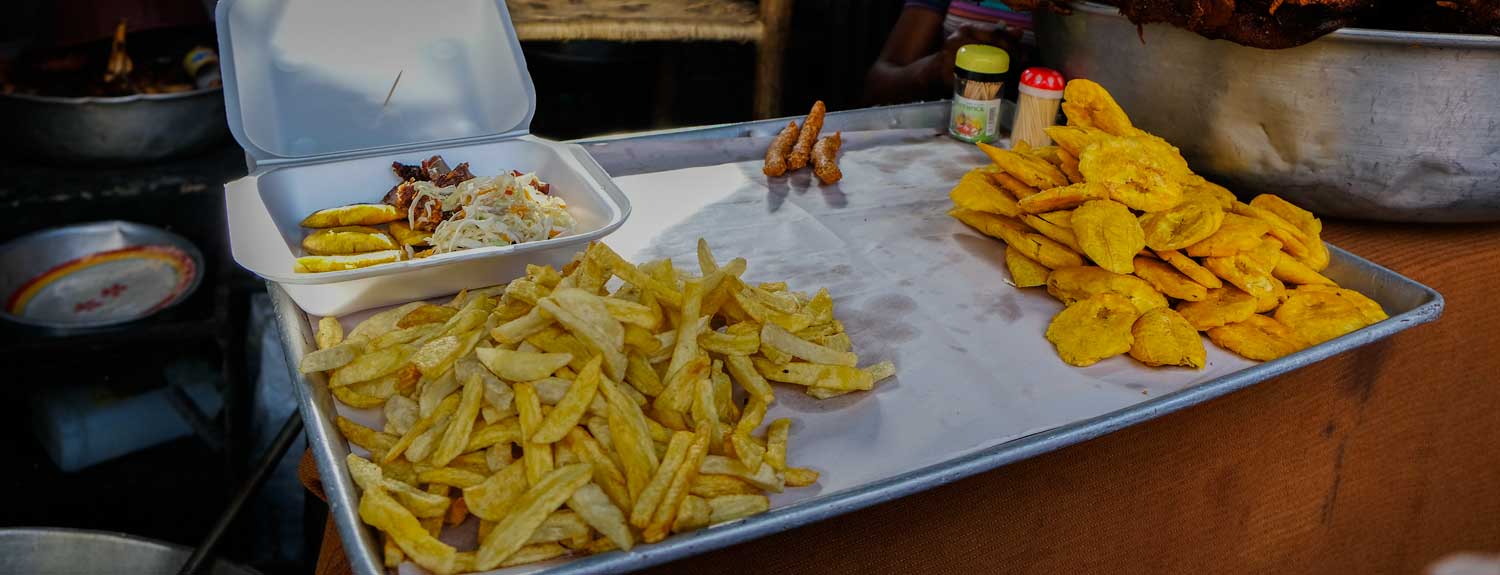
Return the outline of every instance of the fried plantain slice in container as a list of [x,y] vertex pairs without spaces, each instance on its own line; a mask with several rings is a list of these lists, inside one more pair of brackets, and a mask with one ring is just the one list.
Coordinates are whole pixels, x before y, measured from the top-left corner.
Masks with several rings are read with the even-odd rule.
[[1195,302],[1187,301],[1179,303],[1176,309],[1196,330],[1205,331],[1212,328],[1243,321],[1255,313],[1257,302],[1256,298],[1232,286],[1226,286],[1221,288],[1211,289],[1204,300]]
[[1257,302],[1256,313],[1267,313],[1276,310],[1288,296],[1289,292],[1285,287],[1284,283],[1272,277],[1270,283],[1272,288],[1270,292],[1264,295],[1257,297]]
[[1064,149],[1058,148],[1057,154],[1060,160],[1059,167],[1069,179],[1073,183],[1080,183],[1085,181],[1084,177],[1078,169],[1079,160],[1076,156]]
[[1078,245],[1087,256],[1104,269],[1121,274],[1134,273],[1133,261],[1136,255],[1147,244],[1139,222],[1125,205],[1110,200],[1093,200],[1085,203],[1073,211],[1071,220]]
[[1260,245],[1262,239],[1269,230],[1269,224],[1232,213],[1225,213],[1221,225],[1212,235],[1185,248],[1186,254],[1193,257],[1221,257],[1232,256],[1244,251],[1251,250]]
[[1224,221],[1224,212],[1217,202],[1207,198],[1195,197],[1186,199],[1173,209],[1145,214],[1140,217],[1140,224],[1145,234],[1146,245],[1156,251],[1181,249],[1200,242],[1214,234]]
[[1068,364],[1081,367],[1091,365],[1101,360],[1128,352],[1131,348],[1133,340],[1131,329],[1136,319],[1140,314],[1129,300],[1122,296],[1112,293],[1101,293],[1067,307],[1054,317],[1046,332],[1047,339],[1054,344],[1061,359]]
[[1232,256],[1204,258],[1203,265],[1223,280],[1256,298],[1272,295],[1278,282],[1271,276],[1270,271],[1262,267],[1261,263],[1250,254],[1243,253]]
[[1027,257],[1052,269],[1067,267],[1080,266],[1084,264],[1083,257],[1070,249],[1040,234],[1033,232],[1022,223],[1012,218],[959,208],[948,211],[951,216],[987,235],[1001,239]]
[[1224,286],[1222,280],[1190,258],[1176,250],[1163,250],[1155,252],[1158,257],[1201,285],[1210,289],[1216,289]]
[[1024,212],[1017,206],[1016,201],[1009,193],[996,185],[981,167],[967,172],[950,192],[950,198],[956,207],[1014,217],[1020,216]]
[[1193,174],[1182,179],[1184,198],[1198,198],[1210,200],[1219,205],[1221,209],[1228,210],[1237,201],[1235,195],[1228,189],[1208,181],[1200,176]]
[[1287,283],[1299,285],[1319,285],[1336,286],[1335,282],[1319,273],[1293,257],[1289,254],[1283,253],[1273,270],[1273,276]]
[[1068,181],[1066,177],[1060,170],[1044,161],[983,143],[979,143],[978,147],[999,167],[1025,184],[1042,189],[1067,185]]
[[1027,257],[1014,247],[1007,244],[1005,252],[1005,258],[1008,269],[1011,275],[1011,280],[1014,285],[1021,288],[1042,286],[1047,284],[1048,277],[1051,270],[1039,263]]
[[1181,366],[1199,369],[1206,365],[1206,350],[1201,337],[1191,324],[1175,311],[1168,308],[1159,308],[1147,312],[1138,318],[1132,328],[1133,344],[1128,352],[1132,357],[1149,366]]
[[302,246],[309,255],[345,255],[395,249],[398,247],[396,241],[385,233],[375,228],[364,226],[342,226],[316,230],[303,238]]
[[1135,275],[1151,284],[1155,289],[1169,297],[1182,300],[1193,301],[1201,301],[1206,298],[1208,289],[1180,272],[1169,264],[1155,259],[1138,256],[1134,260]]
[[1018,204],[1025,212],[1036,214],[1062,210],[1069,210],[1089,201],[1109,199],[1109,189],[1102,184],[1080,183],[1046,189],[1034,195],[1022,199]]
[[357,204],[320,210],[308,216],[299,224],[304,227],[315,228],[328,228],[344,226],[370,226],[392,222],[407,215],[394,206],[386,204]]
[[1315,345],[1355,331],[1373,323],[1359,307],[1331,291],[1294,290],[1276,312],[1275,318],[1298,334],[1307,343]]
[[1096,143],[1115,137],[1095,128],[1086,128],[1079,126],[1070,126],[1056,125],[1048,127],[1044,130],[1063,152],[1065,151],[1074,157],[1078,157],[1084,149]]
[[1066,305],[1072,305],[1077,302],[1101,293],[1114,293],[1130,300],[1140,313],[1167,306],[1167,299],[1146,281],[1134,276],[1117,274],[1095,266],[1081,266],[1055,269],[1049,274],[1047,282],[1048,293]]
[[1299,351],[1305,347],[1299,335],[1285,325],[1270,317],[1252,314],[1244,321],[1210,329],[1207,333],[1209,337],[1215,344],[1248,359],[1263,361],[1269,361]]

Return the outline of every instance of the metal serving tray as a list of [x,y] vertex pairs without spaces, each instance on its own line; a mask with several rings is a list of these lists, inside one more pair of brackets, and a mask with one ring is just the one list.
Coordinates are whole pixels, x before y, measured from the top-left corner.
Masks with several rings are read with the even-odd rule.
[[[1392,319],[1273,362],[1251,363],[1210,346],[1210,365],[1202,372],[1179,370],[1144,371],[1122,357],[1080,371],[1057,362],[1038,329],[1050,317],[1044,293],[1019,294],[1004,283],[1003,267],[991,260],[999,245],[947,220],[941,212],[950,173],[983,158],[940,136],[947,104],[932,103],[830,114],[824,129],[845,131],[845,182],[824,189],[808,184],[806,173],[767,184],[753,161],[783,120],[582,141],[635,199],[641,213],[607,240],[626,256],[686,256],[692,252],[683,239],[703,230],[721,257],[747,256],[751,263],[747,277],[789,278],[797,290],[828,284],[858,350],[871,361],[896,357],[898,376],[864,397],[817,404],[783,388],[776,408],[795,419],[790,461],[812,464],[825,474],[815,488],[775,496],[769,513],[617,552],[517,568],[517,572],[578,573],[615,572],[643,568],[774,533],[900,497],[1109,433],[1222,395],[1436,319],[1444,306],[1439,293],[1378,265],[1333,247],[1329,275],[1381,302]],[[383,574],[378,542],[357,517],[357,493],[342,463],[349,449],[332,422],[338,410],[322,376],[304,377],[292,370],[299,402],[333,516],[356,574]],[[989,347],[972,352],[933,343],[950,343],[981,314],[943,295],[955,290],[997,298],[1028,311],[990,319],[989,337],[1023,349]],[[764,251],[789,237],[808,246],[822,241],[864,251],[846,256],[881,268],[812,277],[807,262]],[[295,366],[313,346],[311,321],[277,284],[270,285],[288,363]],[[893,289],[920,291],[911,328],[928,331],[920,337],[881,333],[882,306],[901,312],[884,297]],[[765,219],[792,222],[751,242],[734,242],[735,229],[757,224],[739,214],[766,214]],[[881,221],[917,228],[926,236],[870,242]],[[1007,355],[1025,358],[1001,370],[968,368]],[[702,207],[682,207],[684,193],[711,196]],[[875,457],[871,454],[907,453],[929,444],[934,448],[919,456]],[[821,219],[823,237],[805,237],[807,222]],[[895,191],[876,189],[898,180],[921,182]],[[844,256],[827,249],[815,269]],[[827,459],[799,459],[799,445]],[[903,212],[919,224],[877,215]],[[991,389],[995,390],[992,404],[973,405]],[[994,428],[1007,431],[975,439],[975,433]],[[951,445],[920,442],[962,436]],[[1038,382],[1018,394],[1019,379]],[[914,261],[934,266],[913,269]]]

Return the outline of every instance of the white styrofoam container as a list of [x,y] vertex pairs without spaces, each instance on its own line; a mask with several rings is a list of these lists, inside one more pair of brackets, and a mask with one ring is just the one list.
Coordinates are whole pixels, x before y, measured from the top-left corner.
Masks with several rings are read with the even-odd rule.
[[[628,200],[582,147],[528,136],[536,96],[503,0],[446,0],[435,2],[400,0],[221,0],[216,11],[229,128],[255,166],[247,177],[225,184],[232,255],[239,264],[264,278],[282,284],[296,303],[311,315],[334,315],[508,281],[523,274],[525,263],[561,265],[588,242],[600,239],[624,223],[631,210]],[[474,175],[491,175],[514,169],[538,174],[567,205],[577,224],[570,234],[538,242],[467,250],[354,270],[304,275],[292,271],[305,232],[298,223],[315,210],[351,204],[378,202],[397,181],[389,169],[392,161],[414,164],[434,154],[441,154],[452,165],[467,161]]]

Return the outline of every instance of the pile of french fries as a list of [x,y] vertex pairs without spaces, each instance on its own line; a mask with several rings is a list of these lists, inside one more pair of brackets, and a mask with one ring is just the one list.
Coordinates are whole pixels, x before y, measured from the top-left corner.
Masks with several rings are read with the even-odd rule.
[[[408,559],[438,575],[482,570],[623,548],[767,511],[767,493],[816,483],[820,473],[787,462],[790,419],[775,419],[758,434],[775,394],[770,382],[795,384],[818,399],[869,389],[896,371],[889,361],[861,368],[825,289],[811,296],[789,290],[784,283],[746,283],[743,258],[720,265],[701,238],[698,244],[699,276],[675,270],[669,259],[634,266],[602,243],[594,243],[562,270],[528,265],[528,275],[507,285],[460,293],[447,306],[418,302],[377,313],[345,334],[336,318],[321,318],[316,337],[319,349],[302,360],[302,373],[326,372],[332,395],[350,407],[382,409],[385,427],[378,431],[340,416],[336,423],[345,437],[369,455],[349,454],[348,470],[361,491],[360,518],[384,533],[384,562],[392,568]],[[437,538],[445,527],[464,524],[470,514],[477,518],[479,547],[461,552]]]

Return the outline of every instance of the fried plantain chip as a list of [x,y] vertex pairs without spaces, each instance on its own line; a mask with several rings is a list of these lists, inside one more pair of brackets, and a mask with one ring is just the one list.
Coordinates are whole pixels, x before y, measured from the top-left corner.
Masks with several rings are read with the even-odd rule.
[[1204,266],[1226,282],[1237,287],[1256,298],[1272,295],[1278,282],[1272,277],[1267,269],[1263,268],[1261,262],[1248,253],[1243,253],[1226,257],[1204,257]]
[[1054,344],[1061,359],[1068,364],[1081,367],[1091,365],[1101,360],[1130,351],[1133,341],[1131,329],[1136,319],[1140,314],[1129,299],[1114,293],[1101,293],[1067,307],[1054,317],[1046,332],[1046,338]]
[[1146,313],[1136,320],[1132,328],[1133,343],[1129,351],[1132,357],[1149,366],[1161,366],[1166,365],[1202,368],[1206,362],[1206,350],[1196,329],[1178,313],[1168,308],[1157,308]]
[[390,223],[388,227],[390,234],[398,245],[414,247],[425,247],[430,237],[429,233],[413,229],[403,221],[398,220]]
[[1205,300],[1195,302],[1185,301],[1179,304],[1176,309],[1196,330],[1203,331],[1225,325],[1244,321],[1247,317],[1254,315],[1257,304],[1256,298],[1232,286],[1210,289]]
[[981,142],[978,146],[997,166],[1023,183],[1041,189],[1067,185],[1068,179],[1060,170],[1044,161],[1011,151],[995,147]]
[[1136,210],[1151,212],[1168,210],[1177,206],[1183,199],[1182,187],[1177,178],[1190,174],[1186,163],[1176,149],[1159,139],[1147,137],[1110,138],[1090,146],[1079,155],[1079,169],[1086,181],[1092,184],[1102,184],[1109,190],[1110,198]]
[[1269,224],[1232,213],[1225,213],[1222,223],[1216,232],[1203,240],[1188,246],[1185,251],[1187,255],[1195,257],[1223,257],[1232,256],[1241,252],[1255,249],[1269,230]]
[[1224,212],[1217,203],[1197,198],[1192,198],[1169,210],[1144,214],[1140,219],[1140,224],[1144,232],[1147,246],[1157,251],[1182,249],[1202,241],[1215,233],[1223,223]]
[[1316,284],[1336,287],[1336,283],[1290,255],[1284,253],[1273,270],[1273,276],[1287,283],[1302,285]]
[[299,224],[303,227],[314,228],[332,228],[344,226],[370,226],[387,223],[398,220],[406,215],[394,206],[386,204],[357,204],[320,210],[308,216]]
[[1044,131],[1058,145],[1059,149],[1068,153],[1074,157],[1078,157],[1084,149],[1093,144],[1112,137],[1111,135],[1096,128],[1087,128],[1075,125],[1064,126],[1060,125],[1048,126]]
[[1145,280],[1163,294],[1172,298],[1191,301],[1200,301],[1207,298],[1207,288],[1191,279],[1168,264],[1155,259],[1143,257],[1136,257],[1134,263],[1136,276]]
[[1145,247],[1145,238],[1139,222],[1125,205],[1110,200],[1093,200],[1085,203],[1074,210],[1071,220],[1078,244],[1086,255],[1102,268],[1119,274],[1128,274],[1134,271],[1133,261],[1137,253]]
[[1252,199],[1249,205],[1274,214],[1297,228],[1305,237],[1304,247],[1308,250],[1306,256],[1298,256],[1297,259],[1315,271],[1323,271],[1330,262],[1330,254],[1321,238],[1322,225],[1320,220],[1311,213],[1273,194],[1262,194]]
[[1068,178],[1071,183],[1080,183],[1086,181],[1078,168],[1079,161],[1077,157],[1066,150],[1058,148],[1057,153],[1059,160],[1059,167]]
[[1272,287],[1272,291],[1264,295],[1257,297],[1257,302],[1256,313],[1267,313],[1273,311],[1285,300],[1288,295],[1288,291],[1283,283],[1273,277],[1269,280]]
[[1177,250],[1156,251],[1156,255],[1194,281],[1207,288],[1212,289],[1223,287],[1222,281],[1211,272]]
[[955,218],[987,235],[1001,239],[1027,257],[1052,269],[1083,265],[1084,261],[1081,255],[1045,236],[1032,232],[1022,223],[1013,219],[995,215],[956,208],[948,213]]
[[1057,211],[1045,212],[1040,214],[1036,214],[1037,217],[1049,223],[1062,228],[1072,229],[1072,210],[1055,210]]
[[1101,184],[1085,182],[1058,187],[1048,188],[1034,195],[1029,196],[1018,201],[1018,206],[1026,212],[1036,214],[1074,208],[1088,201],[1109,199],[1109,188]]
[[1167,299],[1146,281],[1134,276],[1118,274],[1094,266],[1079,266],[1053,270],[1049,275],[1047,283],[1048,293],[1066,305],[1071,305],[1101,293],[1112,293],[1125,297],[1141,313],[1157,308],[1167,306]]
[[1064,100],[1061,106],[1070,126],[1078,126],[1088,128],[1096,128],[1113,135],[1120,136],[1131,135],[1137,132],[1127,115],[1108,92],[1099,84],[1090,80],[1079,78],[1067,81],[1063,94]]
[[1245,358],[1260,361],[1268,361],[1299,351],[1305,347],[1299,335],[1285,325],[1272,318],[1261,315],[1252,314],[1243,321],[1213,328],[1207,331],[1209,338],[1216,344]]
[[1018,287],[1033,287],[1046,285],[1050,270],[1044,266],[1027,257],[1014,247],[1007,245],[1005,253],[1006,264],[1011,276],[1012,283]]
[[346,255],[396,249],[398,244],[388,235],[375,228],[363,226],[343,226],[316,230],[303,238],[302,247],[310,255]]
[[1315,345],[1355,331],[1372,323],[1358,307],[1348,300],[1341,298],[1333,292],[1320,291],[1294,290],[1276,312],[1275,319],[1287,326],[1309,344]]
[[1011,195],[991,181],[990,177],[979,169],[967,172],[951,191],[949,195],[955,206],[962,208],[1014,217],[1020,216],[1022,212]]
[[1353,304],[1365,317],[1368,323],[1375,323],[1389,318],[1384,311],[1380,304],[1372,300],[1366,296],[1356,291],[1339,287],[1322,285],[1304,285],[1297,288],[1296,292],[1322,292],[1331,293]]
[[1071,228],[1058,226],[1035,215],[1028,214],[1021,216],[1022,221],[1036,231],[1076,252],[1083,252],[1078,243],[1076,235]]

